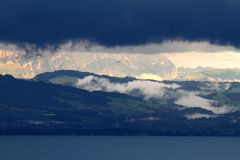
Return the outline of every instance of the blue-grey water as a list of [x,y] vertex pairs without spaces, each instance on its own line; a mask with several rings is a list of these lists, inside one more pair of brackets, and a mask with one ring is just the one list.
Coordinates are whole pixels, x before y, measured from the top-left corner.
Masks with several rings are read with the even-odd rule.
[[135,137],[91,136],[83,137],[85,136],[2,136],[0,139],[0,160],[240,160],[240,138],[236,137]]

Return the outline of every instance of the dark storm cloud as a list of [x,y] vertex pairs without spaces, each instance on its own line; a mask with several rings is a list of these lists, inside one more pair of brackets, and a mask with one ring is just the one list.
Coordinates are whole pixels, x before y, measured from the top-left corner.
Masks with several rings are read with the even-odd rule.
[[0,0],[0,41],[4,42],[21,44],[24,43],[36,44],[38,46],[43,46],[47,44],[59,44],[71,40],[71,41],[86,40],[107,46],[126,45],[134,45],[155,42],[160,42],[164,40],[178,40],[197,41],[206,40],[212,43],[226,44],[236,46],[240,46],[240,4],[238,0]]

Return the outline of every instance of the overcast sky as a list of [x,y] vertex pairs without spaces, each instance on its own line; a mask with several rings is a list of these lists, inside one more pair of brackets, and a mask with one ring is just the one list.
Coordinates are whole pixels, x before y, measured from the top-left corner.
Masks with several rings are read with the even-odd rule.
[[189,67],[202,66],[206,66],[222,68],[236,68],[240,62],[239,56],[240,38],[240,23],[239,19],[240,15],[240,0],[0,0],[0,49],[20,53],[36,55],[44,53],[50,54],[60,50],[71,53],[72,51],[83,52],[116,53],[167,54],[170,59],[178,66],[185,66]]
[[236,47],[240,47],[240,23],[239,19],[240,15],[240,0],[69,0],[0,0],[0,41],[3,42],[20,44],[27,43],[34,44],[38,46],[57,45],[69,41],[74,41],[85,40],[106,46],[139,45],[139,44],[156,43],[168,40],[201,41],[207,41],[216,44],[227,45],[231,45]]

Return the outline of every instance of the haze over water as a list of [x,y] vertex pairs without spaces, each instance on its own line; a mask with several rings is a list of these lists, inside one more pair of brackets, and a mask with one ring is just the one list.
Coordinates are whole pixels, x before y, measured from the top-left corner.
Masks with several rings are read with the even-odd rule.
[[235,160],[240,159],[240,155],[239,151],[240,145],[240,137],[125,137],[105,136],[101,137],[95,136],[90,136],[86,137],[82,136],[41,136],[43,137],[27,136],[23,137],[19,136],[2,136],[0,139],[0,159],[3,160]]

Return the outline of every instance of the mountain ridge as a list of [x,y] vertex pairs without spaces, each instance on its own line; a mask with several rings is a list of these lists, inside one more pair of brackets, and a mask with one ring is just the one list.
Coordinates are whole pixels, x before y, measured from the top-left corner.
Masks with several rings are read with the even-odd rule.
[[[175,82],[159,82],[155,81],[145,82],[143,79],[140,84],[149,83],[163,87],[159,90],[165,90],[167,96],[176,94],[177,97],[163,97],[146,99],[142,96],[136,93],[142,90],[134,90],[125,94],[116,92],[97,90],[88,90],[65,84],[66,81],[60,85],[55,84],[51,81],[41,81],[41,79],[23,80],[15,78],[9,75],[0,76],[0,134],[3,135],[67,135],[169,135],[183,135],[208,136],[212,135],[219,136],[240,136],[240,125],[238,117],[240,113],[238,110],[225,110],[223,114],[222,111],[226,107],[214,106],[210,106],[207,108],[203,106],[195,107],[184,107],[185,103],[183,99],[185,94],[188,100],[192,98],[202,101],[213,100],[217,102],[220,97],[227,97],[218,102],[221,106],[228,105],[233,105],[235,109],[239,106],[240,84],[232,82],[230,88],[225,88],[229,83],[224,83],[218,84],[217,88],[210,88],[209,85],[214,87],[214,83],[200,82],[176,82],[180,88],[164,88],[172,86]],[[106,79],[109,78],[110,85],[116,84],[121,84],[126,87],[130,84],[140,82],[135,79],[120,80],[116,77],[115,81],[110,79],[115,77],[104,77],[99,76],[100,79],[93,79],[94,81]],[[60,75],[48,76],[52,73],[46,73],[48,78],[55,78]],[[205,94],[199,95],[192,94],[201,90]],[[86,78],[84,74],[85,73],[79,73],[83,75],[82,79]],[[179,93],[182,97],[178,97]]]
[[176,76],[176,67],[166,56],[162,55],[154,55],[149,57],[145,55],[141,54],[109,54],[95,53],[97,54],[89,53],[74,53],[70,54],[66,53],[62,53],[60,54],[56,54],[31,57],[28,58],[11,56],[0,57],[0,73],[5,74],[11,74],[17,77],[22,78],[32,78],[38,74],[50,71],[61,70],[75,70],[85,72],[92,72],[98,74],[103,74],[117,77],[121,77],[132,76],[142,78],[146,78],[146,76],[151,76],[157,78],[158,80],[163,79],[168,79]]

